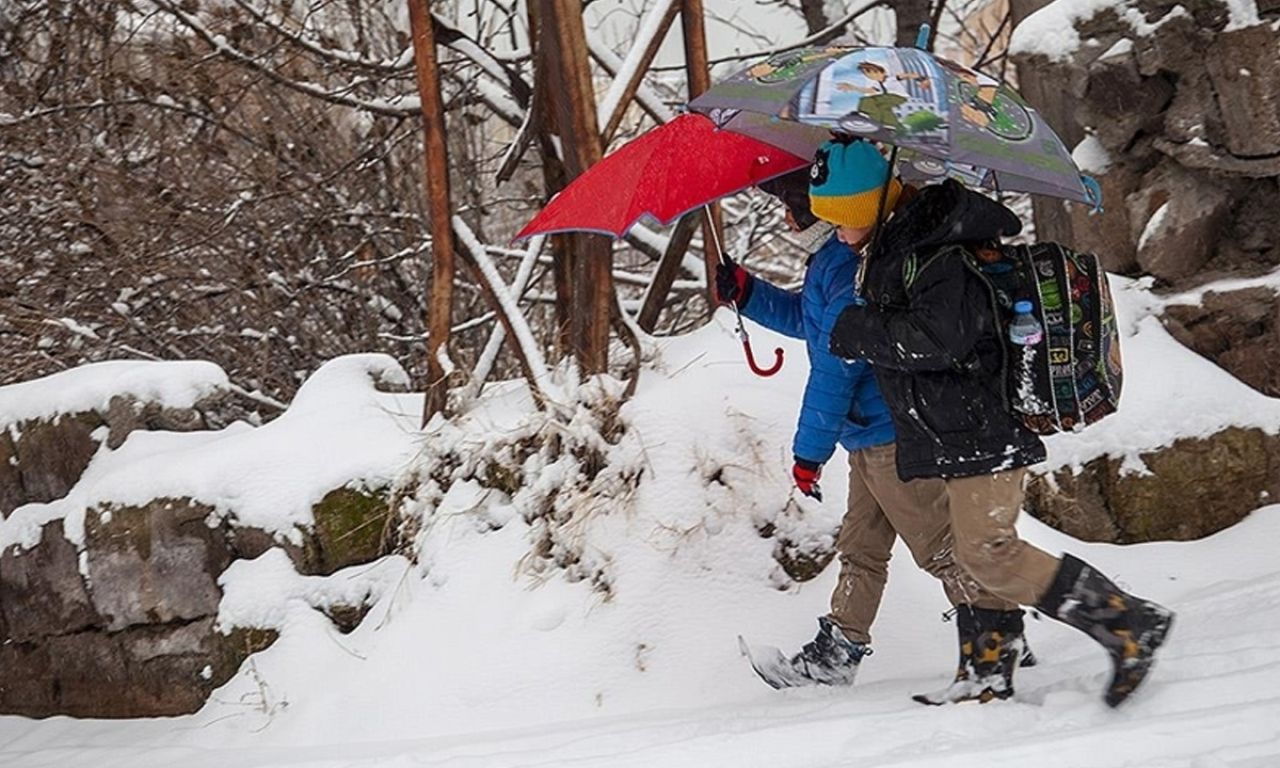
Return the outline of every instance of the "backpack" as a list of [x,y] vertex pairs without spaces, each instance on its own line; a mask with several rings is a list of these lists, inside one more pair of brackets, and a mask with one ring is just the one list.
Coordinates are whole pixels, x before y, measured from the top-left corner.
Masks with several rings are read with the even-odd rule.
[[[1008,351],[1007,401],[1029,430],[1041,435],[1080,430],[1117,410],[1123,379],[1119,332],[1107,277],[1095,255],[1078,253],[1057,243],[1038,243],[1029,245],[998,245],[967,250],[969,263],[992,289],[1002,334]],[[1040,342],[1024,347],[1009,340],[1009,325],[1014,317],[1014,302],[1027,299],[1035,306],[1032,313],[1045,331]]]

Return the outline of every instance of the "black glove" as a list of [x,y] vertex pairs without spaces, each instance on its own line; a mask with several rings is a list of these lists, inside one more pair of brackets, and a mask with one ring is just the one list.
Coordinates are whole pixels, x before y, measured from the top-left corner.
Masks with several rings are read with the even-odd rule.
[[736,303],[740,307],[746,304],[749,299],[752,287],[753,279],[747,271],[730,258],[726,256],[717,266],[715,281],[717,296],[720,303]]

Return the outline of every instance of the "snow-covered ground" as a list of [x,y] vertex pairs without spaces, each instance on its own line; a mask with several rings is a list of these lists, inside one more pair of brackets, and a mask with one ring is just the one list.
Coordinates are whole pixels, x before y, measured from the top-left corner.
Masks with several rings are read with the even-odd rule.
[[[793,539],[829,537],[838,522],[847,481],[836,462],[825,473],[826,505],[798,499],[789,486],[789,444],[805,368],[802,347],[754,332],[758,354],[783,343],[789,361],[776,379],[755,379],[742,363],[726,312],[691,336],[656,342],[660,352],[623,414],[629,432],[612,457],[644,466],[636,493],[581,520],[584,557],[608,574],[609,597],[585,582],[528,567],[532,529],[504,498],[460,486],[433,514],[418,564],[396,557],[322,578],[300,578],[277,552],[237,563],[224,575],[223,622],[279,626],[281,640],[255,657],[197,715],[120,722],[0,718],[0,766],[126,768],[505,766],[871,766],[977,768],[1272,768],[1280,758],[1280,505],[1260,509],[1242,523],[1207,540],[1122,547],[1079,543],[1026,518],[1021,533],[1052,552],[1068,550],[1100,566],[1125,586],[1178,610],[1178,621],[1149,684],[1119,711],[1100,701],[1109,662],[1092,641],[1052,621],[1030,622],[1028,634],[1042,664],[1019,672],[1013,701],[926,709],[908,697],[948,680],[956,657],[954,626],[939,620],[946,605],[940,589],[898,551],[875,634],[875,648],[854,688],[775,692],[755,679],[737,649],[737,635],[793,649],[811,637],[835,579],[834,566],[810,583],[794,584],[781,573],[757,528],[768,521]],[[1235,424],[1280,430],[1280,402],[1257,395],[1171,340],[1150,314],[1160,305],[1138,285],[1119,287],[1129,378],[1122,413],[1083,435],[1054,440],[1052,461],[1068,466],[1103,451],[1127,455],[1171,439]],[[339,399],[308,411],[308,416],[241,430],[237,445],[288,444],[286,430],[325,435],[317,420],[343,420]],[[355,632],[343,636],[312,608],[339,591],[375,595],[375,609]],[[498,434],[529,413],[520,391],[498,388],[472,419]],[[77,498],[97,498],[114,486],[99,478]],[[1163,406],[1171,399],[1195,405],[1196,419]],[[132,435],[118,453],[154,438]],[[385,458],[405,461],[403,444]],[[223,484],[210,492],[236,500]]]

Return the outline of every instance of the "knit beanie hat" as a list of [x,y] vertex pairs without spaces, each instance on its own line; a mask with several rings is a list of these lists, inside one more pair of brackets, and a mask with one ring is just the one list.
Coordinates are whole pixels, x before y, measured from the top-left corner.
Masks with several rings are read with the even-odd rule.
[[[863,140],[857,140],[850,143],[826,141],[818,151],[810,171],[810,206],[814,215],[833,224],[855,228],[870,228],[875,224],[878,213],[881,209],[881,197],[888,171],[888,163],[873,145]],[[901,182],[895,177],[884,192],[883,211],[893,211],[902,188]]]

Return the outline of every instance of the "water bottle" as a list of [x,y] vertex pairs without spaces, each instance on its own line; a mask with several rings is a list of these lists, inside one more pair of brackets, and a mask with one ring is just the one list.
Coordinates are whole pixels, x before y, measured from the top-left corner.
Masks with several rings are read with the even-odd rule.
[[1009,338],[1016,345],[1029,347],[1038,344],[1043,338],[1043,329],[1040,323],[1032,314],[1034,307],[1033,303],[1022,299],[1014,304],[1015,315],[1009,326]]

